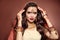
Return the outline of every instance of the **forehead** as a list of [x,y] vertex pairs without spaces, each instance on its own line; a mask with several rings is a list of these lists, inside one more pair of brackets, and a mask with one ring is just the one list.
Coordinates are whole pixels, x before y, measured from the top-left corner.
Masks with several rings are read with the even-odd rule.
[[27,11],[32,12],[37,12],[37,8],[35,7],[29,7],[27,10]]

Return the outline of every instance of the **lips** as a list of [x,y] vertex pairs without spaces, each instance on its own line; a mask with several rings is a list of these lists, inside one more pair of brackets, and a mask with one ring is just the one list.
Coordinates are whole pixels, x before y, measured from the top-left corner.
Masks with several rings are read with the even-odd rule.
[[30,20],[33,20],[33,18],[30,18]]

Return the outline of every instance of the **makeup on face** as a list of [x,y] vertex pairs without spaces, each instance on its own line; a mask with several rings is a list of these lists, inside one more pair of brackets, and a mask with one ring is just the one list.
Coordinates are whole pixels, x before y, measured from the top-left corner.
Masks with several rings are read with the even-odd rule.
[[37,12],[29,12],[29,11],[26,13],[31,14],[29,13],[37,14]]
[[37,13],[37,8],[35,7],[29,7],[26,12],[27,21],[28,19],[31,23],[32,22],[36,19]]
[[37,13],[37,8],[35,7],[30,7],[27,9],[27,13]]
[[30,20],[33,20],[35,18],[30,18]]

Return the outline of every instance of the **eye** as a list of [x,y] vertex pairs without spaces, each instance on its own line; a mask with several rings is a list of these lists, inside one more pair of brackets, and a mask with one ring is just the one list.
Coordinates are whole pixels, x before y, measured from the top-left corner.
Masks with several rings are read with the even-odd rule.
[[37,12],[34,12],[34,14],[37,14]]
[[27,12],[29,14],[32,12]]

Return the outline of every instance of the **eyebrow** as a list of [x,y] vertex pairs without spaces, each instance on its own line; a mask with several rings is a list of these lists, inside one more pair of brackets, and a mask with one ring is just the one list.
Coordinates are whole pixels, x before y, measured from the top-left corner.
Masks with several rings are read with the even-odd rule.
[[36,12],[32,12],[28,11],[28,13],[38,13]]

